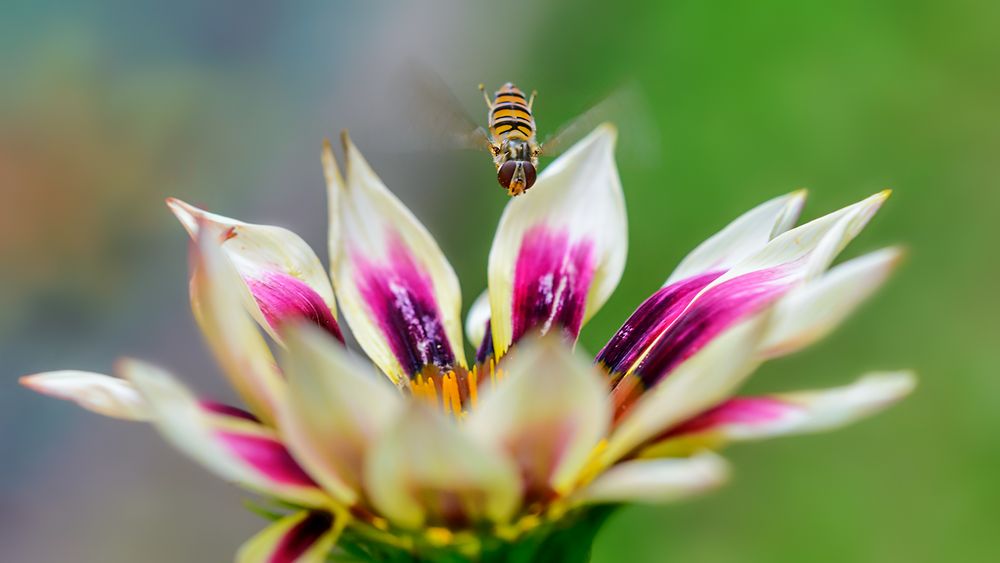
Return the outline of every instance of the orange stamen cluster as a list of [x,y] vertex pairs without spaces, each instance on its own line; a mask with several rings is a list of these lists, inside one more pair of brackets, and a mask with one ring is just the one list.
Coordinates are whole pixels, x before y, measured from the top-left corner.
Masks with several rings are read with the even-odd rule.
[[494,385],[503,378],[503,371],[497,367],[495,360],[491,358],[486,362],[469,368],[459,367],[446,372],[430,366],[410,380],[408,387],[413,396],[442,409],[446,413],[460,417],[476,406],[481,385]]

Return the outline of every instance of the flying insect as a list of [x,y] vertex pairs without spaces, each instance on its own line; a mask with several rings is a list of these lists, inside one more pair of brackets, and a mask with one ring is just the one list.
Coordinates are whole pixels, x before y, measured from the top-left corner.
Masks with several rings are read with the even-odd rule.
[[649,114],[644,98],[633,84],[620,88],[540,142],[538,138],[534,110],[535,90],[528,96],[512,82],[505,83],[490,96],[482,83],[479,87],[487,107],[486,127],[480,126],[471,118],[445,83],[436,73],[416,62],[407,67],[408,80],[401,91],[406,92],[409,102],[407,115],[417,118],[421,137],[440,137],[450,147],[485,150],[491,155],[496,171],[498,184],[512,197],[526,193],[535,184],[539,170],[539,158],[556,156],[601,123],[607,121],[625,122],[646,151],[656,151],[656,135],[637,125],[638,117],[644,118]]
[[487,94],[484,85],[479,86],[488,107],[488,118],[489,133],[486,141],[496,166],[498,183],[505,188],[510,196],[516,196],[522,194],[532,187],[537,177],[538,158],[541,153],[541,147],[537,141],[535,122],[532,110],[536,92],[526,99],[524,93],[511,82],[507,82],[494,93],[492,101]]

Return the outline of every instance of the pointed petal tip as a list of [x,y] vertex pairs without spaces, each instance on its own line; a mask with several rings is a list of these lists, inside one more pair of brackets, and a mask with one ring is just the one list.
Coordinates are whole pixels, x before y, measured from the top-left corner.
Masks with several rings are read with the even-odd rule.
[[891,372],[878,372],[863,377],[858,383],[870,387],[875,395],[880,399],[882,403],[888,404],[896,402],[911,394],[917,388],[917,378],[915,372],[908,370]]
[[175,197],[167,197],[165,201],[168,208],[172,212],[192,238],[196,238],[197,236],[200,220],[204,215],[204,211]]
[[340,131],[340,141],[345,154],[345,160],[349,163],[352,158],[352,153],[357,153],[360,157],[360,152],[354,143],[350,135],[349,130],[345,128]]
[[800,188],[787,194],[788,202],[788,206],[793,209],[800,211],[808,198],[809,192],[808,188]]
[[36,374],[26,375],[18,378],[18,382],[20,385],[37,392],[44,393],[42,386],[41,373]]
[[893,192],[891,189],[885,189],[870,196],[861,202],[861,206],[867,210],[872,214],[876,211],[889,199]]
[[730,474],[728,463],[722,458],[710,452],[702,452],[686,458],[640,459],[626,461],[610,468],[581,491],[580,499],[583,503],[612,504],[634,502],[657,504],[677,501],[713,490],[728,481]]
[[901,245],[895,245],[871,252],[871,254],[885,264],[885,269],[889,275],[892,273],[908,260],[910,253],[909,247]]
[[595,128],[595,133],[601,136],[609,138],[612,142],[616,141],[618,133],[618,128],[614,123],[610,122],[603,122]]
[[333,189],[344,185],[343,178],[336,160],[333,150],[332,144],[329,138],[324,138],[322,143],[321,158],[325,181],[329,189]]
[[75,403],[82,408],[108,417],[129,420],[147,420],[148,416],[145,402],[128,381],[103,374],[78,370],[60,370],[23,376],[18,379],[19,384],[33,391],[46,396]]
[[729,481],[732,474],[730,464],[721,456],[710,451],[706,450],[697,453],[689,459],[692,466],[692,470],[699,474],[701,478],[701,486],[699,490],[704,491],[710,490],[716,488]]
[[603,122],[593,129],[594,130],[581,140],[578,144],[582,149],[588,149],[593,150],[605,148],[613,152],[617,142],[618,133],[618,129],[616,125],[610,122]]
[[773,226],[769,235],[769,240],[793,228],[798,221],[800,217],[808,196],[808,191],[804,188],[793,191],[779,198],[785,202],[778,214],[773,221]]
[[18,378],[18,383],[24,387],[38,393],[49,396],[57,396],[49,384],[51,382],[53,373],[60,373],[58,372],[41,372],[36,374],[25,375]]

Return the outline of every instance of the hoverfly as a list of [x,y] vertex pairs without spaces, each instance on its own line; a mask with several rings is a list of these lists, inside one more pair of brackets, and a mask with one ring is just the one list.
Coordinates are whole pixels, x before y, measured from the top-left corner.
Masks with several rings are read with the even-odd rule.
[[532,187],[537,177],[538,158],[541,150],[536,138],[535,121],[531,110],[537,93],[533,91],[527,101],[524,93],[509,81],[496,91],[492,100],[488,96],[484,85],[480,84],[479,88],[483,94],[488,110],[487,116],[489,131],[487,140],[497,171],[498,184],[505,188],[510,196],[520,195]]
[[[417,64],[408,68],[410,75],[408,83],[415,86],[417,95],[410,97],[420,104],[408,113],[424,118],[425,123],[420,127],[423,133],[434,131],[448,139],[450,145],[487,151],[491,156],[496,169],[498,183],[512,196],[521,195],[530,189],[537,179],[540,156],[555,156],[609,118],[648,114],[643,98],[635,86],[622,87],[606,98],[546,138],[544,142],[539,142],[533,109],[537,91],[527,95],[511,82],[504,83],[490,98],[484,85],[480,83],[479,88],[487,106],[487,128],[480,126],[463,110],[461,105],[441,78],[432,71]],[[636,136],[647,140],[646,144],[652,147],[656,142],[648,131],[640,131]]]

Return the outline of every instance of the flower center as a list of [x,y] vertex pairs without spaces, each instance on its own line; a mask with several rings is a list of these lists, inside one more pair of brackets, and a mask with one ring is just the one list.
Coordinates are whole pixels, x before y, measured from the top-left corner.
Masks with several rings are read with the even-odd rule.
[[446,371],[432,365],[426,367],[408,382],[411,395],[448,413],[461,418],[477,405],[479,391],[486,385],[492,386],[497,384],[504,376],[503,370],[497,366],[496,361],[491,357],[485,362],[469,368],[459,367]]

